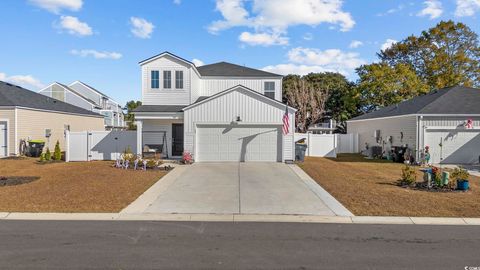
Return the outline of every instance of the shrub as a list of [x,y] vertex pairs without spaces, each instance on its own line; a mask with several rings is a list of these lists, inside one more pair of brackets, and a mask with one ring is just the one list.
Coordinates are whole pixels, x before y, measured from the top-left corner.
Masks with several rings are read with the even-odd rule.
[[57,140],[54,150],[54,152],[53,159],[57,161],[60,161],[61,159],[62,154],[61,153],[60,145],[58,140]]
[[451,174],[452,175],[450,175],[452,179],[461,180],[468,180],[469,176],[469,175],[468,171],[462,168],[455,168]]
[[155,168],[158,164],[158,162],[154,159],[149,159],[146,164],[147,168]]
[[50,161],[52,157],[51,153],[48,147],[47,147],[45,155],[45,161]]
[[402,173],[401,184],[404,185],[409,185],[409,186],[415,183],[416,181],[416,172],[414,167],[412,166],[405,165],[404,169],[403,167],[402,169]]
[[185,164],[189,164],[193,163],[193,159],[191,153],[187,151],[184,151],[182,157],[182,162]]
[[45,153],[42,153],[40,156],[39,160],[40,162],[44,162],[45,160]]

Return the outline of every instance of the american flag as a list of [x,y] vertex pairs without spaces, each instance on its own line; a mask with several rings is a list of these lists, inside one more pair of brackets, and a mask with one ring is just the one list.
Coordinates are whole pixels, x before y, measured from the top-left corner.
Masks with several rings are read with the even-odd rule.
[[288,109],[288,105],[286,105],[286,110],[283,116],[283,134],[286,135],[289,133],[289,120]]

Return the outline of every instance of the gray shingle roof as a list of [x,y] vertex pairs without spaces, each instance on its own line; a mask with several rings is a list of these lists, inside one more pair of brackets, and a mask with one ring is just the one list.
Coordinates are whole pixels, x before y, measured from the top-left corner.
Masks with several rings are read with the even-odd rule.
[[350,120],[359,120],[413,114],[446,114],[444,115],[461,114],[465,115],[472,114],[480,114],[480,89],[461,86],[454,86],[433,91],[429,93],[394,105],[388,106],[372,112],[356,117]]
[[40,94],[34,92],[12,84],[0,81],[0,106],[16,106],[37,109],[46,110],[76,114],[90,115],[95,116],[104,117],[99,114],[84,109],[58,100],[49,97],[44,95]]
[[[133,112],[183,112],[182,109],[188,106],[186,105],[142,105],[133,110]],[[210,97],[208,96],[201,96],[193,103],[196,103],[206,99]]]
[[260,70],[238,65],[225,62],[216,63],[197,67],[197,69],[202,76],[210,76],[231,77],[283,77],[280,75]]

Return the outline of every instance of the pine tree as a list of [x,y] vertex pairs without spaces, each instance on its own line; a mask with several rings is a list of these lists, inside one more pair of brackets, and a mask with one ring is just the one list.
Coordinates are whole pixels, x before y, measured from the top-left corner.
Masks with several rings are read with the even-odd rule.
[[57,161],[60,161],[61,159],[61,154],[62,156],[61,151],[59,141],[57,140],[54,151],[53,159]]

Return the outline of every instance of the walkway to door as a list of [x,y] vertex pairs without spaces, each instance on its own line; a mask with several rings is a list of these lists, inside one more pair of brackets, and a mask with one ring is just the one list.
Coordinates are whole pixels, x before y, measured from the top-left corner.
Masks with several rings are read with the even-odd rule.
[[152,189],[157,190],[150,201],[141,198],[123,211],[129,212],[152,213],[192,213],[215,214],[297,214],[334,216],[335,213],[314,190],[299,177],[288,165],[280,163],[198,163],[191,166],[178,168],[173,171],[169,180],[162,179]]

